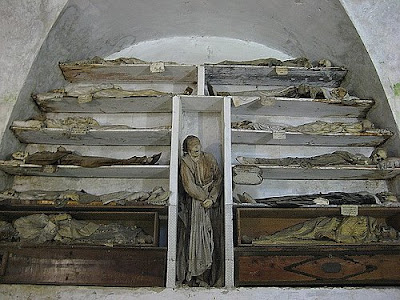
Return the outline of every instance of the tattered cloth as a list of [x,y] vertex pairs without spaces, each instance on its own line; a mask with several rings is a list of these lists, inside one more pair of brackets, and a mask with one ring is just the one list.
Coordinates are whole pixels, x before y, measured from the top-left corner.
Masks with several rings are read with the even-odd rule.
[[373,194],[366,192],[353,193],[337,192],[332,192],[328,193],[324,193],[301,195],[283,196],[277,197],[273,197],[254,199],[248,194],[244,192],[244,195],[238,195],[238,199],[243,203],[257,203],[265,205],[271,207],[298,207],[311,205],[315,205],[320,203],[324,203],[326,205],[372,205],[381,203],[381,199],[377,196]]
[[21,242],[31,244],[41,244],[48,241],[57,241],[63,243],[105,245],[109,246],[116,245],[127,245],[150,244],[154,241],[152,237],[144,233],[143,229],[136,226],[128,226],[116,223],[103,224],[95,223],[90,221],[73,219],[69,214],[50,215],[40,214],[35,214],[19,218],[13,222]]
[[298,58],[282,61],[275,58],[265,58],[246,61],[232,61],[226,60],[218,63],[215,65],[242,65],[263,66],[270,66],[268,67],[277,66],[298,67],[300,67],[311,68],[312,66],[311,62],[306,58],[305,57],[302,57]]
[[389,228],[378,224],[375,218],[368,216],[352,216],[350,217],[320,217],[308,220],[277,232],[271,235],[261,236],[257,239],[253,240],[252,244],[257,245],[261,245],[281,243],[321,243],[325,242],[350,243],[366,243],[379,241],[386,238],[382,234],[382,228],[393,231],[393,236],[394,240],[398,234],[393,228]]
[[296,157],[274,158],[262,158],[240,157],[242,156],[237,157],[237,161],[242,164],[251,165],[274,165],[285,166],[296,165],[304,167],[322,166],[341,165],[367,165],[374,164],[371,159],[361,154],[353,154],[347,151],[334,151],[336,152],[325,154],[319,155],[311,157]]

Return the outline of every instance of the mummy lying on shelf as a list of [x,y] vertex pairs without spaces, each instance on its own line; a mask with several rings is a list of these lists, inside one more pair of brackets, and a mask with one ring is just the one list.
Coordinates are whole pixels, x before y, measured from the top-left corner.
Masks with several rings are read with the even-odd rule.
[[[233,103],[235,107],[255,101],[260,100],[261,105],[270,106],[272,97],[293,98],[304,98],[317,99],[323,102],[325,101],[329,103],[339,103],[345,105],[354,105],[359,98],[354,96],[349,95],[346,89],[341,87],[335,88],[321,87],[317,87],[305,85],[301,85],[297,87],[293,86],[279,88],[268,90],[256,90],[233,92],[216,92],[212,86],[208,86],[210,95],[227,96],[233,96]],[[246,97],[257,97],[257,99],[246,99]],[[367,105],[367,103],[360,102],[364,105]],[[368,102],[368,106],[373,104]],[[241,97],[234,97],[239,96]]]
[[[171,93],[167,93],[151,89],[135,90],[126,90],[119,86],[109,83],[101,83],[103,84],[91,85],[68,85],[61,89],[56,89],[49,92],[33,95],[33,99],[39,104],[39,106],[47,101],[56,99],[60,102],[65,97],[77,98],[78,103],[86,103],[95,99],[108,98],[118,98],[141,97],[154,97],[168,95],[172,95]],[[181,94],[189,95],[193,92],[193,88],[187,87]]]
[[77,98],[78,103],[86,103],[99,98],[118,98],[135,97],[160,96],[169,94],[151,89],[139,90],[124,90],[119,86],[109,83],[102,83],[104,84],[92,85],[88,86],[78,85],[68,85],[61,89],[56,89],[46,93],[42,93],[34,95],[33,96],[34,99],[39,105],[47,100],[56,99],[62,100],[63,97],[70,97]]
[[[84,133],[85,132],[92,129],[100,129],[104,130],[113,129],[136,129],[126,125],[100,125],[98,121],[91,117],[68,117],[64,119],[56,119],[46,118],[42,120],[14,121],[11,127],[17,127],[34,129],[38,130],[42,128],[54,128],[66,130],[77,133],[80,132]],[[169,129],[171,126],[159,126],[157,127],[153,127],[153,129]]]
[[334,133],[350,133],[354,134],[363,133],[377,134],[392,135],[391,131],[384,129],[376,129],[373,123],[368,120],[364,120],[359,122],[350,123],[338,122],[333,122],[317,121],[297,126],[284,126],[264,124],[245,120],[244,121],[232,122],[232,128],[237,129],[257,130],[274,131],[299,132],[299,133],[320,135]]
[[79,191],[68,190],[66,191],[48,191],[34,190],[19,192],[12,190],[6,190],[0,193],[0,203],[15,205],[53,205],[58,208],[64,207],[70,205],[118,205],[127,206],[148,204],[149,205],[166,205],[170,196],[170,192],[165,190],[161,187],[156,187],[150,191],[138,191],[136,192],[122,191],[99,195],[89,194],[83,190]]
[[13,159],[9,162],[10,164],[17,163],[21,163],[39,165],[74,165],[89,168],[93,168],[102,166],[121,165],[153,165],[157,163],[161,156],[161,153],[155,154],[149,157],[145,156],[138,157],[134,156],[127,159],[121,159],[93,156],[83,156],[75,152],[66,150],[63,146],[58,147],[56,152],[46,151],[41,151],[30,154],[26,152],[16,152],[11,155]]
[[261,165],[284,166],[300,166],[306,168],[310,168],[319,166],[346,165],[375,165],[381,169],[395,168],[400,167],[400,158],[394,157],[388,158],[386,150],[382,148],[376,148],[371,154],[369,158],[361,154],[353,154],[347,151],[336,151],[332,153],[319,155],[311,157],[296,157],[274,158],[256,158],[239,156],[235,159],[241,164],[246,165]]
[[275,58],[264,58],[247,61],[234,61],[226,60],[218,63],[215,65],[240,65],[263,66],[267,66],[271,67],[276,66],[299,67],[309,68],[316,67],[332,67],[332,63],[326,59],[322,59],[317,62],[310,62],[310,60],[304,57],[297,58],[283,61]]
[[101,224],[98,220],[96,223],[84,220],[77,220],[73,218],[68,214],[49,215],[41,214],[34,214],[16,219],[12,224],[4,221],[0,221],[0,232],[2,232],[1,241],[18,242],[25,244],[41,244],[51,242],[56,242],[64,244],[77,244],[113,246],[120,245],[126,246],[149,245],[153,245],[153,237],[145,233],[142,228],[135,226],[129,226],[116,223]]
[[[378,242],[399,242],[399,232],[393,228],[384,223],[379,223],[374,217],[366,216],[353,216],[349,217],[317,217],[298,224],[294,225],[270,235],[261,236],[250,241],[254,245],[285,244],[283,243],[294,244],[299,243],[303,244],[334,243],[355,243],[360,244]],[[249,242],[247,237],[243,236],[242,242]]]
[[[60,63],[60,65],[72,65],[77,66],[82,65],[95,64],[107,66],[131,65],[134,64],[149,64],[154,63],[152,62],[146,61],[136,58],[132,57],[126,58],[127,57],[122,57],[115,59],[111,60],[107,60],[97,56],[96,56],[91,59],[87,60],[76,61],[72,62],[68,62]],[[174,64],[178,65],[178,63],[174,62],[159,62],[161,63],[170,64]]]
[[323,194],[321,193],[315,194],[272,197],[267,198],[255,199],[245,192],[242,195],[238,194],[234,201],[236,204],[246,204],[257,205],[267,207],[275,207],[279,208],[290,207],[324,206],[349,205],[368,205],[391,206],[400,206],[400,204],[395,195],[385,192],[379,193],[375,195],[367,192],[350,193],[342,192],[332,192]]

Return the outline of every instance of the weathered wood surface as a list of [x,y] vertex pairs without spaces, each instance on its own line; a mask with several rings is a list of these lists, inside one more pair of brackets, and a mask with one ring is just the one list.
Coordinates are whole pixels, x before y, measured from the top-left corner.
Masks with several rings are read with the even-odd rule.
[[61,63],[60,67],[66,80],[70,82],[112,83],[155,82],[186,83],[193,83],[197,82],[197,67],[192,65],[165,64],[165,72],[156,72],[152,73],[150,70],[150,64],[131,64],[113,65],[91,64],[85,64],[77,65],[73,63]]
[[232,114],[241,115],[254,115],[277,116],[303,117],[324,118],[340,117],[363,118],[375,102],[372,100],[355,100],[354,105],[344,105],[339,101],[323,99],[299,98],[270,97],[268,103],[262,104],[260,100],[253,101],[253,102],[236,107],[232,107]]
[[0,246],[0,254],[7,262],[4,273],[0,278],[1,283],[47,284],[68,285],[126,286],[139,287],[165,286],[166,260],[166,248],[126,248],[66,246],[50,247],[34,247],[12,248]]
[[171,133],[170,129],[155,128],[121,129],[90,129],[85,132],[76,132],[69,130],[54,128],[46,128],[38,129],[26,127],[20,127],[12,126],[12,129],[19,140],[23,143],[47,144],[60,145],[91,145],[95,146],[102,145],[106,146],[113,145],[131,146],[144,145],[148,146],[155,145],[170,145]]
[[317,146],[349,146],[353,147],[368,146],[370,147],[377,146],[385,141],[390,135],[375,133],[362,133],[356,134],[344,133],[340,134],[336,133],[326,134],[304,134],[296,132],[287,132],[283,134],[275,134],[271,131],[240,129],[232,129],[232,144],[239,144],[262,145],[294,145]]
[[172,112],[172,95],[166,95],[164,96],[133,97],[125,98],[98,98],[86,103],[79,103],[76,97],[69,97],[55,98],[47,100],[37,101],[36,102],[42,111],[57,113],[55,112],[83,113],[87,112],[96,113],[128,113],[151,112],[155,113],[158,112]]
[[318,247],[305,245],[297,247],[272,247],[259,251],[237,248],[235,252],[235,280],[237,286],[263,286],[284,285],[289,286],[312,285],[385,285],[400,284],[400,246],[393,247],[359,245],[351,247],[342,245],[329,247],[324,246]]
[[309,69],[302,67],[278,67],[237,65],[205,65],[205,81],[213,85],[237,85],[288,86],[306,84],[311,86],[330,87],[338,87],[346,74],[347,70],[340,68],[313,68]]
[[29,175],[46,176],[69,177],[80,178],[78,177],[113,178],[132,178],[155,179],[164,179],[169,177],[169,165],[137,165],[105,166],[94,168],[88,168],[77,166],[67,165],[49,166],[45,166],[29,164],[20,164],[10,165],[8,162],[0,161],[0,170],[1,170],[11,175]]
[[382,170],[375,166],[357,166],[353,165],[331,166],[326,166],[305,168],[300,166],[279,166],[273,165],[269,166],[263,165],[258,165],[262,172],[262,177],[265,179],[280,179],[295,180],[299,179],[304,180],[312,180],[316,179],[327,180],[331,179],[333,180],[354,179],[385,180],[393,178],[400,174],[400,168],[395,168]]
[[[94,202],[87,204],[81,204],[76,201],[69,201],[61,208],[68,211],[82,210],[89,211],[112,211],[110,212],[119,211],[142,212],[158,212],[166,215],[167,205],[151,205],[145,202],[137,202],[130,204],[120,205],[114,202],[105,205],[100,202]],[[7,199],[0,202],[0,206],[2,209],[33,210],[41,210],[58,211],[60,208],[55,207],[55,201],[51,199],[45,199],[34,201],[25,200],[21,201],[12,199]]]

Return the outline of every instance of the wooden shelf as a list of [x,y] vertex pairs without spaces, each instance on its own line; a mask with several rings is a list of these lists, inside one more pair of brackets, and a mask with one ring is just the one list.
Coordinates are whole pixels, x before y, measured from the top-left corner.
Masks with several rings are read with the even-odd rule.
[[[321,207],[292,208],[267,208],[263,207],[257,208],[237,208],[238,218],[283,218],[309,218],[323,216],[340,216],[340,206],[325,206]],[[359,205],[358,208],[359,215],[371,216],[376,217],[388,217],[398,215],[400,215],[400,207],[392,207],[363,205]]]
[[69,130],[54,128],[43,128],[39,129],[33,128],[12,126],[11,128],[19,140],[23,143],[49,144],[56,145],[112,145],[121,145],[125,146],[142,145],[146,146],[157,145],[170,145],[171,135],[171,129],[150,129],[146,128],[130,129],[100,129],[90,129],[83,133],[75,133]]
[[262,172],[262,177],[265,179],[276,179],[299,180],[343,180],[348,179],[355,180],[353,179],[368,180],[385,180],[393,178],[400,174],[400,168],[386,169],[382,170],[375,166],[340,165],[336,166],[325,166],[306,168],[298,166],[279,166],[273,165],[269,166],[265,165],[256,165]]
[[135,113],[148,112],[152,113],[165,112],[172,112],[172,99],[173,95],[171,95],[136,97],[114,98],[96,98],[89,102],[85,103],[79,103],[76,97],[69,97],[55,98],[38,101],[34,96],[36,102],[42,111],[55,113],[59,112],[66,113],[84,113],[88,112],[95,113]]
[[346,74],[347,70],[340,68],[333,67],[331,68],[312,68],[308,69],[303,67],[275,67],[261,66],[239,65],[211,65],[205,64],[205,81],[213,85],[236,85],[287,86],[305,84],[313,86],[334,87],[338,87]]
[[150,64],[123,64],[119,65],[95,64],[97,63],[89,64],[60,63],[60,67],[66,80],[70,82],[112,83],[124,83],[157,82],[180,83],[197,83],[197,67],[193,65],[165,64],[165,72],[150,72]]
[[344,105],[339,101],[323,99],[299,98],[269,97],[269,105],[263,105],[260,100],[256,100],[238,107],[232,107],[232,114],[239,115],[254,115],[277,116],[304,117],[322,118],[341,117],[364,118],[368,110],[373,106],[374,102],[373,100],[354,100],[354,105]]
[[88,168],[70,165],[46,166],[18,163],[12,165],[6,161],[0,161],[0,170],[12,175],[27,175],[67,177],[91,177],[102,178],[100,177],[109,178],[131,178],[154,179],[165,179],[169,178],[169,165],[133,165],[105,166],[94,168]]
[[392,135],[376,133],[362,133],[356,134],[346,133],[316,134],[312,135],[295,132],[285,132],[283,136],[280,133],[278,138],[274,138],[274,135],[272,131],[241,129],[232,129],[232,144],[239,144],[262,145],[295,145],[318,146],[347,146],[358,147],[362,146],[369,147],[377,146],[382,143]]
[[3,210],[7,209],[14,210],[12,209],[25,210],[44,210],[53,212],[58,212],[60,209],[68,212],[81,210],[79,211],[108,211],[112,212],[117,211],[142,212],[158,212],[166,215],[167,209],[167,205],[151,205],[146,203],[146,201],[136,203],[132,204],[120,205],[113,202],[105,205],[100,202],[94,202],[87,204],[81,204],[76,201],[68,201],[64,206],[60,208],[55,206],[54,200],[49,199],[35,200],[20,200],[22,201],[10,199],[0,202],[0,206]]

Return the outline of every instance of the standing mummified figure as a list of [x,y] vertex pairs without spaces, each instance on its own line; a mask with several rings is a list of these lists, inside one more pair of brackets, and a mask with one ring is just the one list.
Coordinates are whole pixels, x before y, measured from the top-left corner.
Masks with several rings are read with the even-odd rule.
[[222,225],[221,219],[222,217],[222,206],[219,202],[221,190],[222,177],[221,172],[213,155],[201,151],[201,144],[199,139],[195,136],[190,135],[183,141],[183,156],[181,160],[180,173],[184,194],[179,204],[179,215],[177,280],[181,283],[185,283],[192,286],[211,286],[222,283],[216,281],[220,278],[221,251]]

